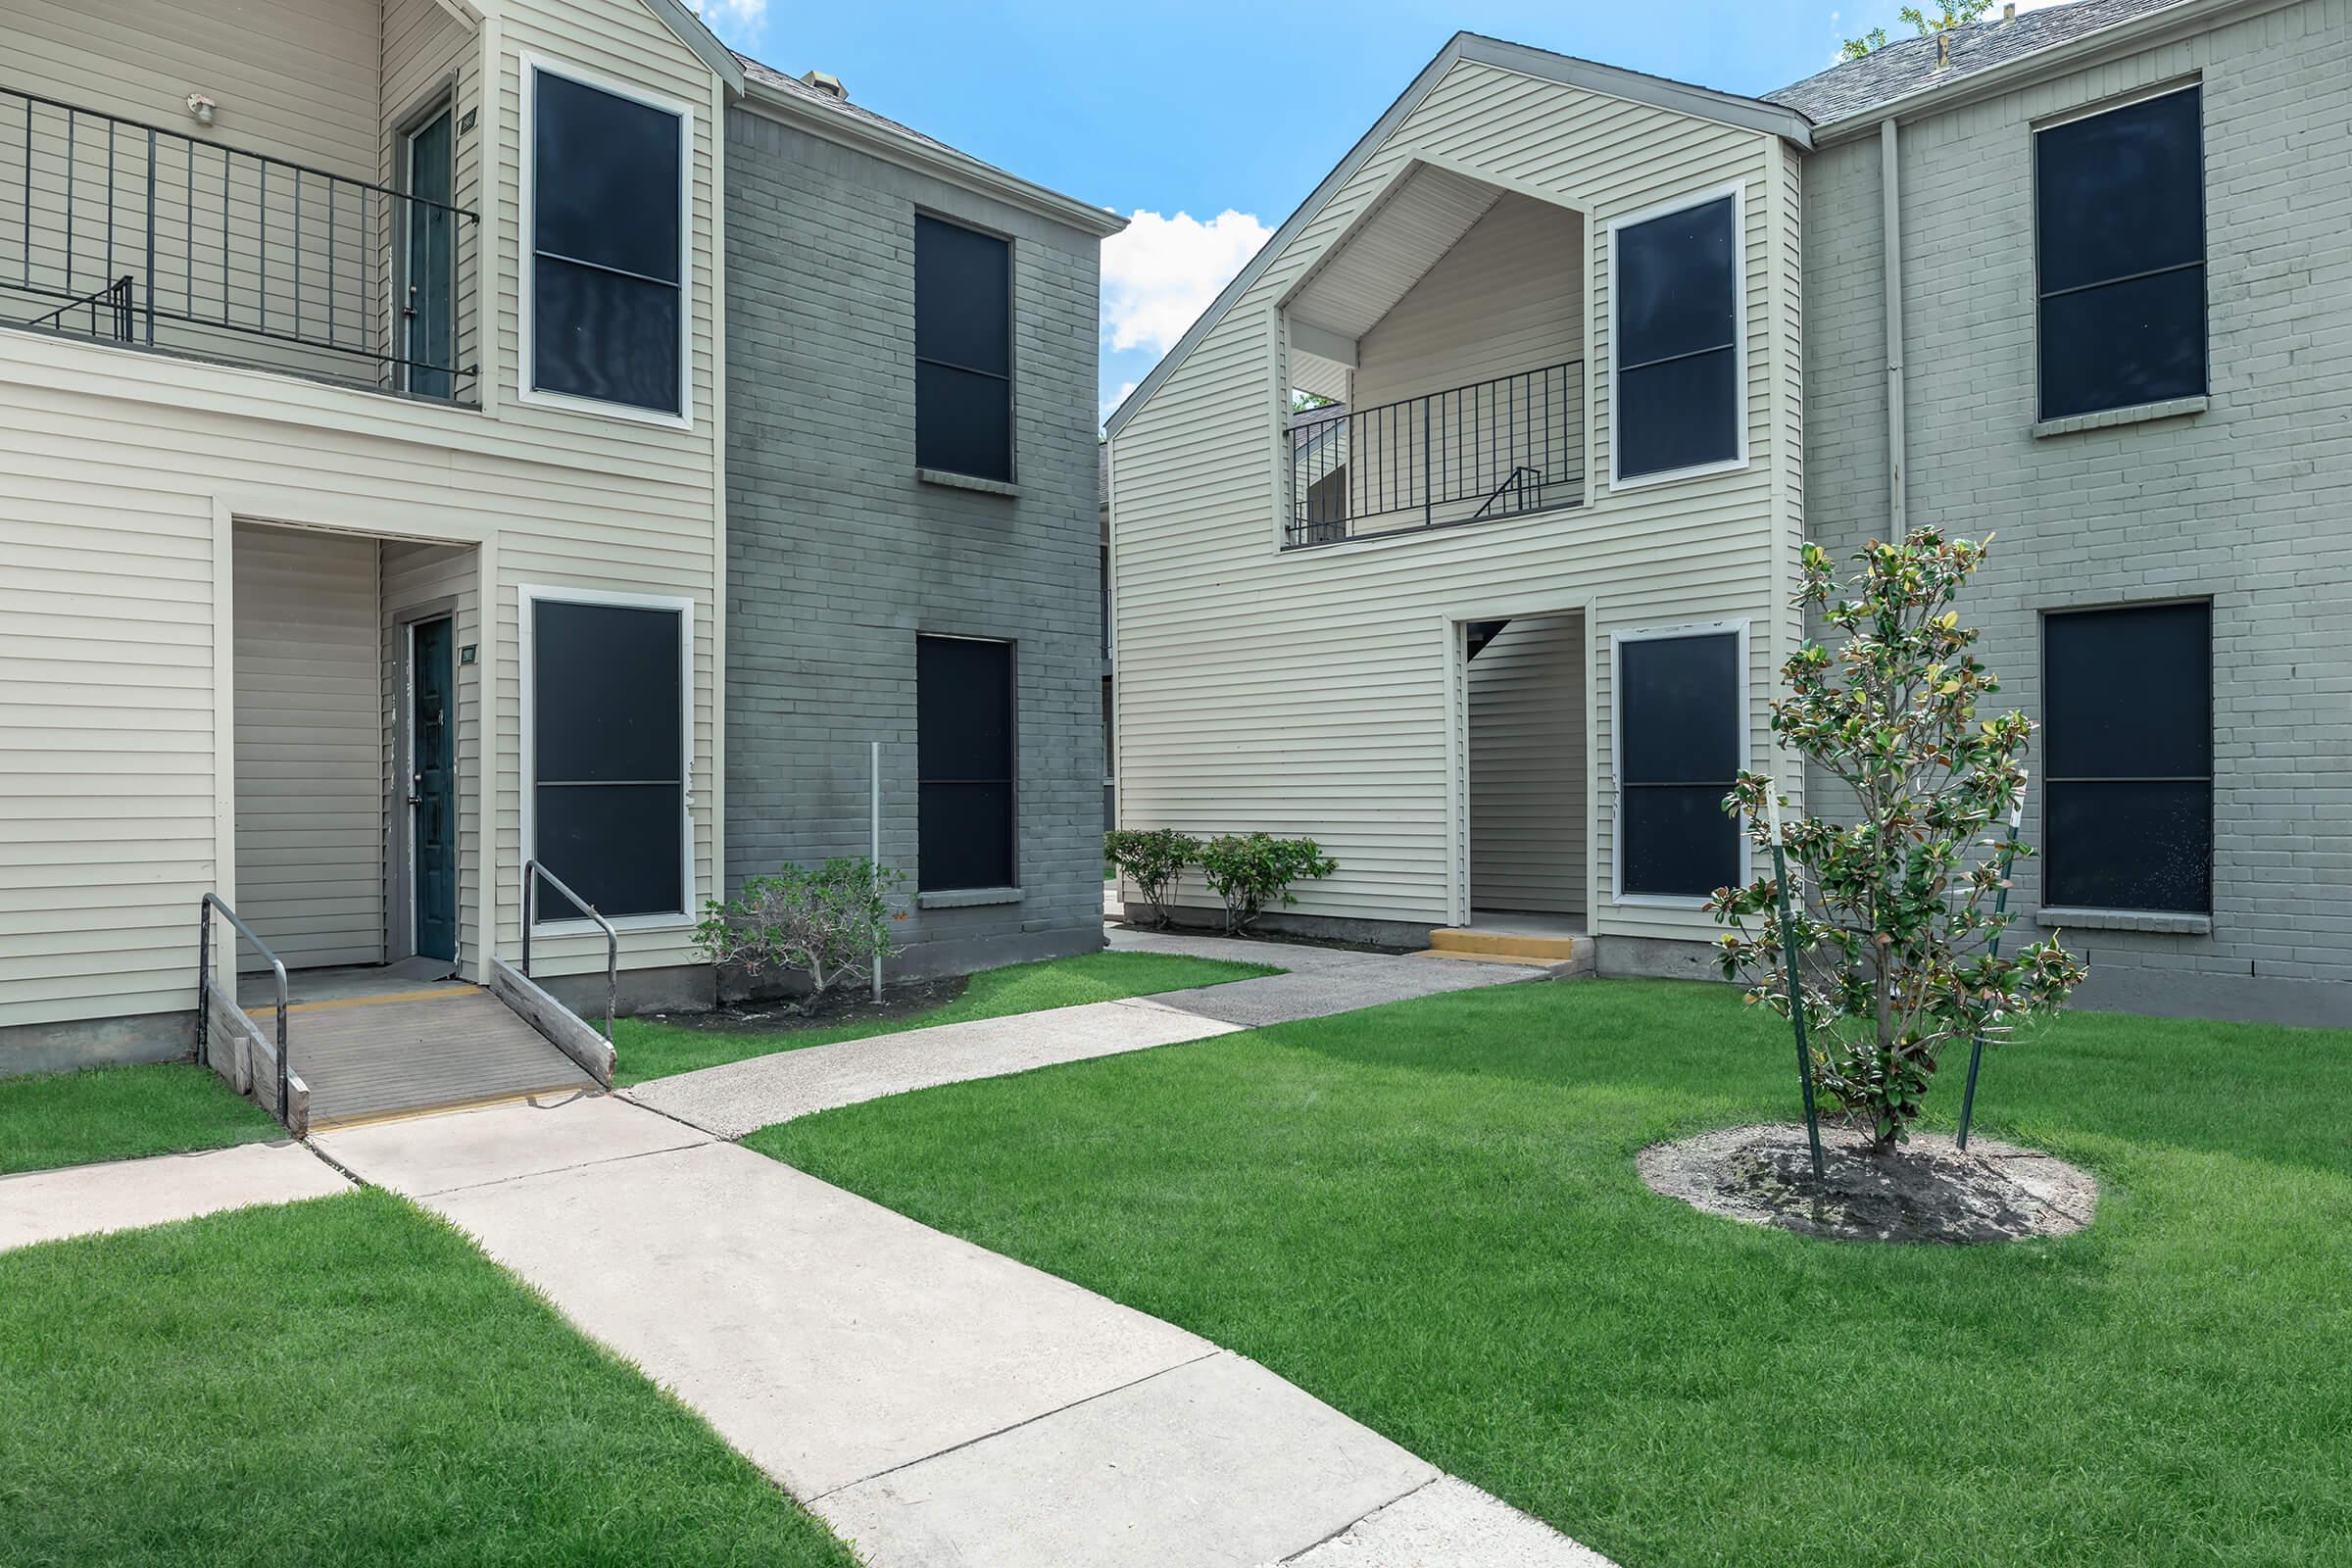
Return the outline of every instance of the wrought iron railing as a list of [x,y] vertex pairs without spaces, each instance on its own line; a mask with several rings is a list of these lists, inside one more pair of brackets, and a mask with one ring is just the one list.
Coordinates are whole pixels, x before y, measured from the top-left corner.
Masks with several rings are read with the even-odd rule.
[[[471,402],[478,372],[460,361],[466,335],[457,330],[461,267],[472,263],[477,214],[394,189],[40,96],[0,87],[0,321],[28,328],[184,353],[447,401]],[[443,313],[450,352],[419,355],[411,325],[422,311]]]
[[1490,519],[1581,505],[1584,499],[1584,378],[1582,362],[1570,362],[1407,400],[1298,422],[1291,428],[1291,513],[1285,543],[1297,547]]

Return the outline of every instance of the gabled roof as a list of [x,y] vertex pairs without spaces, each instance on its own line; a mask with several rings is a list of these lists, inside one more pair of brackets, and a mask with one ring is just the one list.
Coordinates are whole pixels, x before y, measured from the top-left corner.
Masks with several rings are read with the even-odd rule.
[[2194,0],[2076,0],[2068,4],[1949,29],[1950,61],[1939,68],[1937,38],[1932,35],[1889,42],[1868,54],[1765,95],[1765,100],[1798,110],[1819,125],[1851,119],[1927,89],[1974,75],[2137,18]]
[[735,55],[716,36],[699,15],[677,0],[644,0],[649,8],[679,37],[681,41],[739,96],[745,89],[744,72]]
[[1467,60],[1516,72],[1526,75],[1782,137],[1804,149],[1812,145],[1810,123],[1801,113],[1788,107],[1572,57],[1465,31],[1456,33],[1369,130],[1283,224],[1105,422],[1105,430],[1113,437],[1337,192],[1352,178],[1456,63]]
[[746,97],[816,133],[1025,209],[1101,238],[1127,227],[1126,219],[984,162],[917,130],[745,56],[736,56],[747,83]]

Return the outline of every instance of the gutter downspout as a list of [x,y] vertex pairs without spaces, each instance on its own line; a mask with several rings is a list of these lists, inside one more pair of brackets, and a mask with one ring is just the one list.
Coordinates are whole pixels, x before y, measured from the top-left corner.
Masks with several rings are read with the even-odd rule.
[[1902,247],[1900,221],[1899,152],[1895,120],[1890,117],[1881,122],[1884,291],[1886,376],[1889,542],[1899,544],[1907,537],[1905,395],[1903,363],[1904,343],[1901,274]]

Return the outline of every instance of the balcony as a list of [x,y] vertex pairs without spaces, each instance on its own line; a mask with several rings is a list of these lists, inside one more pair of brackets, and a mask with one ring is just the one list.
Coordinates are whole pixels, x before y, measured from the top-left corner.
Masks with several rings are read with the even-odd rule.
[[404,190],[0,85],[0,325],[250,368],[428,401],[471,406],[478,401],[478,372],[459,279],[473,264],[478,215],[451,202],[454,133],[448,110],[398,137]]
[[1570,362],[1361,410],[1337,409],[1319,420],[1314,410],[1297,416],[1290,431],[1291,513],[1285,531],[1285,547],[1296,548],[1530,514],[1584,503],[1584,367]]

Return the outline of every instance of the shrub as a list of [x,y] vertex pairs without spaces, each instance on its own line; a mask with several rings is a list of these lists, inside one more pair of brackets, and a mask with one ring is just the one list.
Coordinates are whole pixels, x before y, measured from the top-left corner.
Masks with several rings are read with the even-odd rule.
[[798,972],[808,977],[810,1002],[838,984],[869,981],[876,956],[894,956],[901,951],[890,943],[890,921],[906,917],[890,909],[886,894],[903,881],[903,874],[863,858],[833,858],[814,868],[787,864],[778,874],[748,879],[737,901],[710,901],[696,934],[696,945],[713,963],[736,966],[751,977],[773,971]]
[[[1977,700],[1999,682],[1970,652],[1979,635],[1949,607],[1984,558],[1984,545],[1919,528],[1901,545],[1876,541],[1856,556],[1863,568],[1841,599],[1831,554],[1815,543],[1803,546],[1797,603],[1845,638],[1836,655],[1809,641],[1782,668],[1788,695],[1772,703],[1772,727],[1782,746],[1800,754],[1851,793],[1855,821],[1844,828],[1813,815],[1788,821],[1783,839],[1790,874],[1790,918],[1815,1074],[1834,1105],[1868,1127],[1881,1150],[1902,1141],[1917,1118],[1943,1047],[1958,1039],[2004,1039],[2019,1020],[2055,1012],[2086,971],[2054,938],[2003,955],[1994,950],[2014,915],[2002,911],[2003,843],[1987,830],[2018,808],[2027,780],[2021,760],[2035,726],[2022,710],[1979,717]],[[1748,982],[1748,1000],[1790,1012],[1779,896],[1765,857],[1766,874],[1744,887],[1720,889],[1707,907],[1735,930],[1721,940],[1724,974]],[[1778,787],[1770,777],[1742,771],[1725,804],[1767,851]]]
[[1227,932],[1237,934],[1247,930],[1264,906],[1275,903],[1287,907],[1296,903],[1289,890],[1295,881],[1328,876],[1339,868],[1311,839],[1280,839],[1260,832],[1244,836],[1224,835],[1214,839],[1200,851],[1199,860],[1210,888],[1225,902]]
[[1161,928],[1169,923],[1167,897],[1180,873],[1199,858],[1203,847],[1199,839],[1172,828],[1112,830],[1104,834],[1104,858],[1135,882],[1152,911],[1153,923]]

